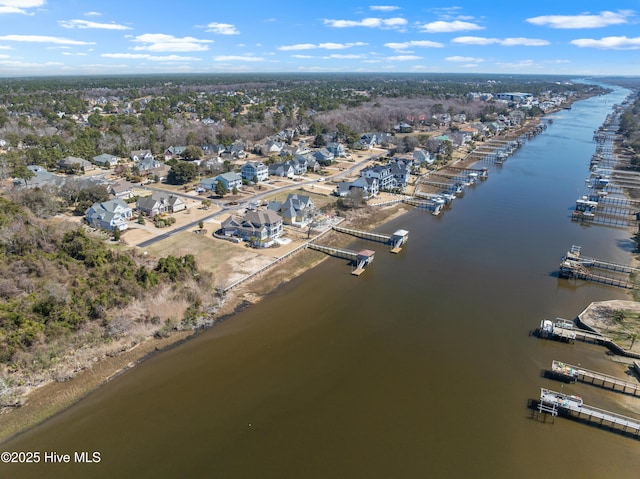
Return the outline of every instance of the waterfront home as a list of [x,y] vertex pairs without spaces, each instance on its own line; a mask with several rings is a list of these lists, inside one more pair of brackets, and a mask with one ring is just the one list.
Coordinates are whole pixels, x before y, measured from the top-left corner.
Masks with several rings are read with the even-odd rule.
[[420,149],[413,152],[413,158],[417,164],[418,162],[419,166],[420,164],[425,163],[429,165],[433,164],[435,162],[435,158],[431,155],[431,153],[425,150],[421,149]]
[[378,183],[378,188],[381,190],[387,191],[395,188],[395,179],[392,173],[390,165],[375,165],[362,169],[359,176],[366,178],[376,178]]
[[300,227],[307,225],[310,221],[315,211],[315,206],[309,196],[294,194],[289,194],[284,202],[273,201],[268,204],[268,209],[276,212],[282,217],[284,224]]
[[152,195],[139,198],[136,204],[136,208],[139,212],[153,217],[159,214],[168,213],[173,213],[185,210],[186,206],[185,202],[178,196],[163,192],[154,192]]
[[274,211],[268,209],[257,211],[249,211],[242,217],[230,216],[221,223],[221,232],[224,236],[241,238],[245,241],[250,241],[254,247],[267,247],[272,246],[282,233],[283,229],[283,222],[281,217]]
[[130,159],[135,162],[138,162],[147,159],[154,159],[153,155],[150,150],[135,150],[130,152]]
[[241,168],[241,178],[249,182],[253,181],[258,182],[267,180],[269,176],[269,172],[268,168],[265,164],[260,161],[247,161]]
[[113,166],[117,164],[119,160],[119,158],[113,155],[112,155],[104,153],[93,157],[93,162],[104,166]]
[[404,189],[407,185],[410,177],[410,165],[409,161],[398,159],[396,159],[389,162],[389,166],[392,175],[394,179],[394,188]]
[[334,195],[340,197],[345,197],[349,194],[351,187],[352,182],[340,182],[336,187],[333,192]]
[[378,179],[374,177],[360,177],[350,184],[350,188],[359,188],[363,190],[365,198],[370,198],[378,195],[379,191]]
[[128,220],[132,217],[133,213],[132,209],[122,199],[115,199],[100,203],[95,203],[85,211],[85,217],[88,224],[94,227],[107,230],[112,231],[117,227],[122,231],[128,228]]
[[96,167],[94,164],[87,160],[77,157],[67,156],[57,162],[57,166],[62,170],[68,173],[74,173],[82,171],[87,171],[95,169]]

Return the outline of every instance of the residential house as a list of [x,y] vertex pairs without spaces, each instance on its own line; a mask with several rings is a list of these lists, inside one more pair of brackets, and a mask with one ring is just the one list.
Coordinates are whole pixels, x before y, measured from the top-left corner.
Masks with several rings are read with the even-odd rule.
[[429,165],[433,164],[435,162],[435,158],[431,155],[431,153],[425,150],[421,149],[420,149],[413,152],[413,158],[416,163],[420,164],[425,163]]
[[34,174],[31,178],[26,180],[22,178],[13,178],[13,186],[16,188],[42,188],[48,186],[60,186],[65,183],[66,177],[52,173],[47,170],[43,167],[38,165],[28,165],[27,168]]
[[347,153],[345,147],[342,143],[336,142],[330,142],[326,145],[326,149],[333,154],[335,158],[342,157],[346,157]]
[[119,160],[119,158],[113,155],[112,155],[104,153],[97,156],[93,157],[93,162],[104,166],[113,166],[117,164]]
[[164,152],[165,159],[169,159],[176,158],[180,157],[184,152],[186,150],[186,146],[169,146]]
[[153,159],[154,157],[150,150],[135,150],[130,152],[130,159],[135,162],[138,162],[147,159]]
[[362,149],[370,149],[374,148],[377,142],[377,137],[374,133],[369,133],[362,136],[356,143],[356,147]]
[[267,180],[269,176],[269,168],[260,161],[248,161],[243,165],[241,169],[241,173],[242,179],[250,182],[253,181],[258,182]]
[[334,154],[329,151],[325,148],[324,147],[314,153],[313,155],[316,160],[321,164],[326,165],[328,165],[332,163],[335,157]]
[[109,185],[108,190],[109,194],[113,196],[118,199],[122,199],[123,200],[131,198],[135,196],[134,191],[134,186],[132,183],[125,181],[120,182]]
[[274,176],[283,177],[293,178],[295,174],[295,170],[293,165],[293,161],[286,161],[288,162],[276,163],[272,164],[268,166],[268,172],[270,176]]
[[183,199],[178,196],[172,194],[161,192],[154,192],[152,195],[140,198],[136,203],[136,210],[153,217],[159,214],[168,213],[175,213],[186,209],[186,205]]
[[315,207],[310,197],[305,195],[289,194],[284,202],[273,201],[268,204],[268,209],[276,212],[282,217],[284,224],[302,227],[308,224],[311,220],[315,211]]
[[80,158],[68,156],[62,159],[57,162],[57,166],[62,170],[69,172],[87,171],[95,169],[96,167],[94,164],[87,160]]
[[127,221],[132,217],[133,213],[132,209],[122,199],[115,199],[100,203],[95,203],[85,211],[85,217],[88,224],[97,228],[113,231],[117,226],[121,232],[127,229],[128,225]]
[[378,186],[379,190],[389,191],[395,188],[395,179],[392,173],[390,165],[376,165],[365,168],[360,172],[360,176],[366,178],[376,178],[378,181]]
[[268,140],[260,149],[260,151],[263,156],[279,155],[283,149],[286,143],[272,140]]
[[243,218],[230,216],[222,222],[221,226],[222,234],[229,237],[238,237],[246,241],[251,241],[255,247],[269,247],[279,238],[283,230],[283,222],[281,217],[274,211],[267,209],[268,210],[248,211]]
[[378,179],[374,177],[361,177],[352,182],[350,188],[361,188],[364,192],[364,198],[370,198],[378,195],[379,191]]
[[227,191],[231,192],[233,188],[240,189],[242,185],[242,178],[239,174],[232,172],[227,172],[229,173],[224,173],[212,178],[205,178],[200,181],[200,186],[208,190],[215,192],[217,182],[220,181],[225,185]]
[[236,143],[235,143],[230,146],[226,150],[232,158],[241,159],[245,158],[247,155],[242,144]]
[[140,160],[137,164],[138,170],[143,174],[149,174],[153,170],[160,167],[162,164],[160,161],[156,160],[152,157],[151,158],[147,158]]
[[340,182],[338,184],[333,192],[334,195],[340,197],[345,197],[349,194],[351,187],[352,182]]
[[406,160],[397,159],[389,162],[389,167],[394,178],[394,187],[403,190],[407,186],[410,176],[410,162]]

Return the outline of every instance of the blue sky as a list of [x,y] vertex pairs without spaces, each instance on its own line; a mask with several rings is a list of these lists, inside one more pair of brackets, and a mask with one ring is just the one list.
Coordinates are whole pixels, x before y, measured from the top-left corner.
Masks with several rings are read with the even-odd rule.
[[0,77],[43,75],[233,72],[431,72],[599,75],[640,75],[640,1],[490,1],[466,0],[449,2],[419,1],[372,3],[349,0],[186,0],[178,1],[156,0],[0,0]]

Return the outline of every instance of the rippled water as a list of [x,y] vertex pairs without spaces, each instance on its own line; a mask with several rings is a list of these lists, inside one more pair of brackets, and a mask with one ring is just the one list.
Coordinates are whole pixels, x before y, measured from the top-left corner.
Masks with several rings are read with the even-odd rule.
[[624,230],[571,223],[571,207],[583,190],[594,145],[590,138],[615,103],[620,103],[628,91],[617,89],[612,94],[583,101],[556,115],[553,124],[500,167],[492,167],[488,181],[472,188],[439,218],[417,210],[405,215],[380,230],[409,229],[410,241],[401,255],[392,255],[381,245],[358,240],[353,246],[378,250],[374,264],[359,278],[351,277],[348,265],[333,258],[274,292],[266,300],[182,346],[159,355],[108,384],[63,413],[3,446],[13,451],[101,452],[100,464],[0,465],[1,477],[41,477],[338,478],[480,477],[485,478],[634,477],[640,469],[640,441],[563,419],[544,423],[533,419],[526,402],[539,396],[540,386],[582,395],[586,403],[640,418],[640,400],[585,385],[565,385],[542,378],[540,372],[556,359],[621,376],[626,367],[610,361],[603,347],[584,344],[569,345],[535,339],[528,334],[545,317],[574,317],[592,300],[625,298],[620,290],[583,283],[571,284],[554,276],[561,256],[571,244],[581,244],[586,255],[622,262],[629,261],[629,234]]

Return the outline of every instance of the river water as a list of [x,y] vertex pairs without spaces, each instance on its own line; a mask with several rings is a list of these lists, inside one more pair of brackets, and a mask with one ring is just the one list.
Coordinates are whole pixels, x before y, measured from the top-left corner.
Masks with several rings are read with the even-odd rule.
[[[71,453],[71,464],[0,465],[0,477],[125,478],[444,478],[635,477],[640,469],[640,441],[561,418],[545,422],[534,420],[527,404],[544,387],[581,395],[586,403],[640,418],[640,400],[585,385],[564,385],[543,378],[540,373],[556,359],[624,377],[626,366],[610,361],[603,347],[579,343],[570,345],[537,339],[528,335],[544,317],[574,318],[590,301],[625,298],[623,291],[609,287],[559,280],[554,274],[563,253],[573,244],[582,245],[585,255],[622,262],[630,260],[629,233],[621,229],[582,225],[569,220],[576,197],[584,193],[590,158],[595,150],[592,133],[629,91],[616,88],[613,93],[579,102],[555,115],[553,124],[499,167],[491,167],[489,180],[467,190],[440,218],[414,209],[381,230],[409,229],[411,238],[401,255],[389,254],[385,246],[358,240],[353,246],[378,250],[374,264],[357,279],[342,260],[331,259],[280,288],[260,303],[183,345],[155,357],[112,381],[68,410],[2,446],[2,450]],[[74,464],[74,451],[100,452],[100,463]]]

